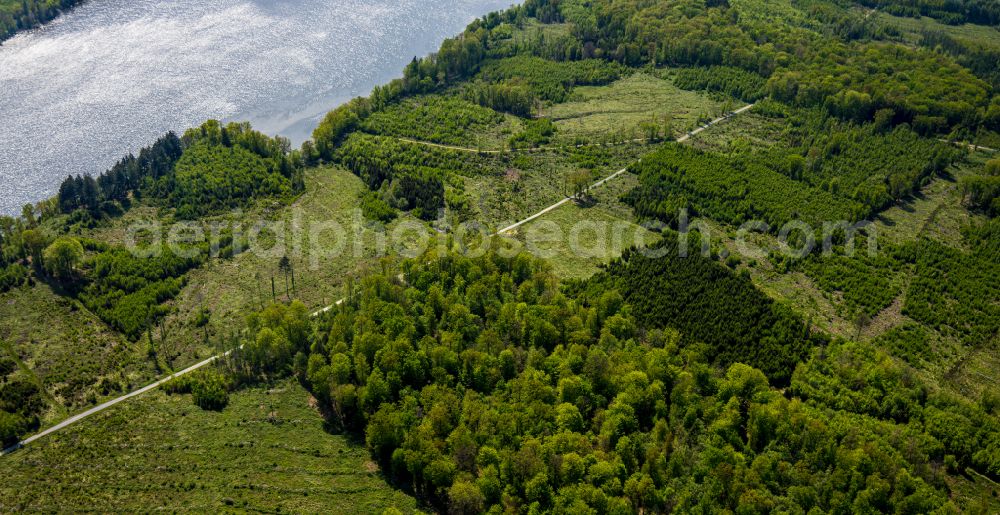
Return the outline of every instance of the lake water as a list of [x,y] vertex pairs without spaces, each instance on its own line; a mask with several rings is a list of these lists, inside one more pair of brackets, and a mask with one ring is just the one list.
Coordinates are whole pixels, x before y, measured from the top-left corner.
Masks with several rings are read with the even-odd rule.
[[67,174],[101,173],[123,155],[147,145],[170,129],[180,132],[207,119],[247,120],[265,133],[286,135],[297,144],[306,139],[323,114],[337,105],[401,74],[408,60],[435,51],[442,40],[460,32],[474,18],[509,5],[512,0],[172,0],[149,2],[122,0],[92,0],[39,30],[19,35],[0,46],[0,214],[18,214],[22,205],[52,196]]

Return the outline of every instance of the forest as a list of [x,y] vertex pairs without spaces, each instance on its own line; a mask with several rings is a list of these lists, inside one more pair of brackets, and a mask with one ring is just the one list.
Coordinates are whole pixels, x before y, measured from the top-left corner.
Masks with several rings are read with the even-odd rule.
[[825,220],[860,220],[864,214],[861,205],[848,199],[838,198],[830,192],[804,184],[756,162],[743,163],[678,144],[667,143],[631,167],[631,171],[639,176],[640,184],[623,198],[643,218],[659,220],[676,228],[680,212],[685,209],[693,216],[703,216],[737,225],[750,220],[763,220],[775,231],[789,221],[800,219],[816,227]]
[[746,363],[763,371],[775,382],[787,381],[789,372],[806,356],[811,348],[823,341],[824,335],[812,332],[810,325],[786,307],[775,303],[755,287],[746,274],[736,273],[719,263],[717,258],[702,255],[700,241],[692,235],[692,241],[687,242],[689,255],[682,257],[681,242],[677,235],[666,235],[659,246],[646,251],[627,251],[621,258],[611,262],[584,287],[585,297],[595,304],[606,295],[619,295],[631,306],[640,329],[648,330],[670,328],[680,332],[682,344],[705,344],[707,356],[714,356],[715,364],[725,367],[736,362]]
[[755,73],[738,68],[722,66],[680,68],[674,81],[681,88],[691,90],[704,90],[721,92],[733,97],[749,102],[757,101],[765,96],[766,79]]
[[[206,122],[181,134],[170,133],[97,176],[67,177],[55,198],[0,220],[0,294],[13,301],[35,284],[107,327],[158,376],[228,350],[224,359],[167,383],[155,400],[184,415],[180,439],[165,431],[114,442],[144,442],[155,453],[202,432],[249,453],[287,453],[303,469],[348,467],[342,456],[303,440],[269,446],[230,439],[234,424],[242,429],[317,427],[347,438],[368,475],[416,498],[421,509],[441,513],[995,513],[1000,465],[1000,391],[991,379],[1000,317],[1000,161],[965,145],[1000,138],[995,53],[946,31],[968,22],[997,25],[995,8],[982,0],[739,1],[529,0],[476,20],[432,55],[411,60],[399,78],[329,112],[300,150],[239,123]],[[142,258],[96,235],[115,234],[130,208],[151,208],[162,221],[197,220],[267,201],[268,214],[283,220],[294,198],[336,218],[336,203],[358,208],[377,230],[400,219],[421,219],[435,244],[418,258],[333,259],[291,278],[292,292],[262,300],[265,274],[292,270],[288,255],[277,264],[233,255],[233,235],[224,233],[219,267],[204,246]],[[657,244],[613,254],[585,271],[559,253],[547,261],[518,251],[464,255],[453,235],[430,223],[443,213],[451,219],[524,217],[561,200],[544,219],[563,228],[585,219],[627,225],[658,220]],[[755,218],[771,227],[752,236],[771,243],[786,222],[874,221],[885,235],[876,254],[850,253],[838,238],[830,254],[749,256],[731,249],[737,226]],[[0,444],[45,427],[48,392],[28,374],[32,338],[0,343]],[[248,472],[212,492],[207,468],[182,485],[144,485],[143,492],[198,493],[209,510],[239,510],[242,492],[288,497]],[[940,20],[939,33],[906,34],[867,9]],[[695,127],[751,101],[753,108],[678,143],[671,122]],[[162,358],[167,323],[176,337],[204,341],[173,362]],[[290,419],[269,400],[285,387],[315,420]],[[636,77],[665,92],[666,106],[636,106]],[[17,463],[35,469],[63,456],[66,439]],[[678,232],[684,221],[705,217],[721,241]],[[531,227],[491,241],[506,251]],[[627,171],[592,192],[588,185],[628,165]],[[121,424],[119,412],[93,424]],[[129,369],[107,374],[124,385]]]
[[26,30],[37,27],[53,19],[63,11],[82,3],[85,0],[0,0],[0,42],[14,35],[17,31]]
[[85,176],[68,177],[59,188],[58,204],[63,213],[82,210],[94,218],[116,214],[128,209],[132,201],[144,198],[174,210],[179,218],[189,219],[242,206],[256,198],[274,198],[287,201],[304,188],[302,173],[304,163],[300,151],[291,149],[288,140],[280,137],[272,138],[253,130],[248,123],[231,123],[224,126],[215,120],[209,120],[198,128],[188,129],[180,139],[171,131],[151,146],[141,150],[138,156],[128,155],[96,178]]
[[897,16],[916,17],[926,16],[950,25],[956,25],[964,23],[971,23],[983,25],[1000,25],[1000,6],[987,0],[964,0],[948,2],[942,2],[930,0],[859,0],[859,3],[868,7],[880,9]]
[[[341,306],[312,322],[303,304],[275,305],[251,317],[245,347],[217,371],[182,380],[170,391],[192,392],[194,401],[211,409],[225,398],[225,390],[255,380],[295,375],[323,405],[333,428],[361,436],[392,482],[420,497],[437,511],[456,513],[556,511],[577,513],[663,511],[820,511],[921,513],[956,510],[946,491],[946,475],[969,467],[990,475],[1000,470],[996,391],[974,404],[934,390],[908,368],[867,344],[808,339],[806,327],[766,301],[758,307],[752,286],[722,272],[681,272],[661,283],[685,279],[705,291],[743,288],[747,298],[712,297],[722,317],[733,302],[748,305],[744,324],[760,323],[754,332],[771,330],[772,321],[792,332],[774,337],[802,343],[796,349],[771,348],[770,355],[790,351],[803,358],[790,379],[791,398],[760,370],[717,354],[718,349],[701,343],[703,324],[677,322],[655,301],[642,298],[659,286],[647,284],[659,262],[630,255],[588,283],[562,286],[545,263],[526,256],[501,257],[492,253],[475,259],[449,253],[403,262],[402,272],[366,276]],[[729,338],[739,338],[739,322],[718,320]],[[694,269],[724,269],[715,262],[695,260]],[[668,302],[674,288],[655,296]],[[779,371],[761,352],[762,363]]]
[[[395,216],[387,213],[384,205],[392,209],[412,210],[417,217],[426,220],[436,219],[439,209],[444,207],[445,195],[444,185],[449,173],[480,173],[475,163],[463,158],[457,151],[406,142],[399,139],[355,133],[350,135],[337,149],[333,159],[363,180],[370,190],[379,194],[367,196],[363,205],[366,216],[384,221]],[[375,202],[376,197],[381,203]]]

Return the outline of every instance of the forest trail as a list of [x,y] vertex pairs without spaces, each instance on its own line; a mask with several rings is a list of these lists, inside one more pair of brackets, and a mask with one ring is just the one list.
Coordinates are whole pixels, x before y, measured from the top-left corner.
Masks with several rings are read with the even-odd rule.
[[[495,232],[495,236],[507,233],[519,227],[539,218],[569,202],[576,199],[575,196],[565,198],[531,216]],[[682,143],[687,141],[696,135],[734,116],[750,110],[755,104],[749,104],[729,114],[711,121],[691,131],[676,139],[675,142]],[[587,191],[600,186],[620,176],[628,171],[628,166],[598,181],[587,188]]]
[[[226,357],[232,354],[235,350],[242,349],[242,345],[236,349],[233,349],[206,359],[183,370],[160,379],[146,386],[93,407],[25,439],[2,451],[0,455],[9,454],[41,438],[59,431],[91,416],[106,410],[122,402],[155,389],[178,377],[184,376]],[[711,121],[677,138],[676,142],[682,143],[717,124],[751,109],[755,104],[750,104]],[[504,234],[536,219],[575,199],[575,197],[567,197],[531,216],[496,232],[496,235]],[[628,168],[626,167],[592,184],[588,190],[602,185],[627,172]],[[397,139],[432,146],[465,151],[480,152],[476,149],[466,149],[402,138]],[[311,313],[312,318],[328,312],[338,305],[343,304],[344,298],[334,303]]]
[[[574,145],[552,146],[545,146],[499,150],[495,149],[485,149],[457,146],[398,136],[393,138],[402,142],[431,147],[470,153],[495,155],[510,152],[537,152],[558,150],[566,148],[610,147],[634,143],[646,143],[651,141],[647,138],[637,138],[611,143],[587,143]],[[734,116],[753,108],[754,104],[750,104],[733,111],[728,115],[717,118],[679,137],[675,141],[682,142],[714,125]]]
[[481,149],[443,144],[403,137],[394,137],[398,141],[430,147],[470,153],[496,155],[504,153],[527,152],[538,152],[558,150],[565,148],[610,147],[632,143],[644,143],[649,140],[646,138],[637,138],[614,143],[590,143],[574,145],[554,146],[547,146],[507,149],[502,150],[490,149]]
[[[0,452],[0,455],[5,455],[15,451],[43,437],[61,430],[86,418],[112,407],[117,404],[155,389],[176,378],[182,377],[228,356],[232,354],[235,350],[242,349],[244,345],[240,345],[237,349],[232,349],[223,353],[210,357],[187,368],[160,379],[146,386],[93,407],[29,437]],[[335,303],[311,313],[311,318],[327,312],[344,302],[344,298]]]
[[957,146],[962,147],[966,147],[970,150],[975,151],[983,151],[993,153],[997,152],[999,150],[992,148],[969,143],[956,141],[952,141],[947,139],[943,139],[939,138],[938,141],[947,143],[951,143]]

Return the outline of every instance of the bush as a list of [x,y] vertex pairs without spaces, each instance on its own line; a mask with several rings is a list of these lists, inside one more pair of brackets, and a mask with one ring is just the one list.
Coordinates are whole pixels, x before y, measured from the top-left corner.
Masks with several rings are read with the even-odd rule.
[[702,67],[684,68],[678,71],[674,83],[681,89],[718,91],[748,102],[753,102],[765,96],[766,79],[760,75],[737,68],[722,66]]
[[0,448],[5,448],[18,442],[28,429],[26,421],[20,416],[16,414],[0,411]]
[[395,219],[397,215],[396,210],[386,202],[376,192],[369,191],[361,193],[360,197],[361,207],[362,213],[366,218],[384,223],[388,223]]
[[229,397],[226,382],[222,375],[208,373],[192,381],[191,389],[192,397],[194,404],[204,410],[220,411],[228,405]]

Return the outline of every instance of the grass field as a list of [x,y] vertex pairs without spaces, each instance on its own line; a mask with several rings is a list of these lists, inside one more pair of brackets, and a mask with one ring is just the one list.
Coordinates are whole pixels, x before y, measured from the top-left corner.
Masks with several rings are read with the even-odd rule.
[[[306,193],[290,206],[257,205],[244,212],[206,220],[206,227],[213,223],[235,223],[250,227],[259,222],[285,230],[284,247],[269,229],[261,232],[258,241],[279,245],[260,253],[247,252],[228,260],[212,259],[202,267],[189,272],[187,285],[178,297],[169,303],[174,310],[154,333],[161,361],[175,371],[232,346],[246,314],[259,310],[274,300],[299,299],[312,309],[323,307],[342,297],[343,286],[349,276],[362,274],[379,260],[380,255],[393,254],[401,250],[392,246],[396,235],[407,236],[400,228],[402,224],[426,232],[426,227],[405,216],[385,227],[366,221],[357,210],[357,196],[366,188],[357,176],[338,168],[319,168],[308,170]],[[131,213],[109,228],[103,229],[99,236],[115,242],[123,238],[127,226],[133,220]],[[293,274],[285,274],[279,267],[279,260],[286,255],[290,258]],[[208,324],[200,328],[196,321],[206,308],[210,313]],[[319,233],[320,241],[314,243],[312,233],[325,225],[332,228]]]
[[1000,30],[994,27],[966,23],[961,25],[948,25],[928,17],[915,18],[894,16],[880,11],[875,14],[878,21],[897,28],[901,31],[908,42],[915,43],[919,41],[922,33],[927,31],[936,32],[942,32],[960,41],[977,46],[984,46],[995,49],[1000,49]]
[[951,168],[952,178],[936,178],[917,195],[882,212],[875,220],[876,231],[881,245],[900,243],[925,236],[935,239],[953,247],[962,248],[961,227],[972,222],[982,222],[983,216],[968,211],[962,204],[961,191],[958,182],[960,178],[973,173],[984,166],[985,160],[982,153],[972,153],[970,157],[970,162]]
[[25,511],[76,511],[93,507],[102,511],[288,512],[379,513],[392,506],[408,514],[417,509],[414,499],[388,485],[362,446],[324,431],[321,415],[309,406],[309,394],[291,379],[269,387],[255,388],[232,395],[229,406],[221,412],[204,411],[194,406],[189,395],[169,396],[157,391],[99,414],[92,419],[0,459],[5,481],[0,482],[0,512]]
[[[653,243],[658,236],[634,222],[630,208],[619,201],[620,195],[634,186],[638,178],[631,174],[624,174],[592,191],[591,199],[586,202],[574,202],[565,204],[545,216],[518,228],[510,235],[530,252],[549,261],[557,275],[563,278],[583,279],[598,271],[598,266],[620,256],[623,251],[630,246]],[[550,241],[548,235],[560,235]]]
[[594,181],[607,176],[627,166],[654,147],[641,144],[624,144],[611,147],[573,150],[559,150],[513,154],[496,163],[490,173],[463,178],[467,195],[471,201],[474,219],[498,228],[525,218],[566,197],[571,193],[566,181],[570,174],[584,170],[589,171]]
[[[156,352],[155,359],[147,353],[150,346],[147,337],[131,343],[72,298],[59,294],[42,282],[31,288],[20,288],[0,295],[0,353],[14,357],[20,366],[16,374],[42,387],[49,409],[41,418],[44,428],[90,406],[148,384],[158,377],[234,347],[247,315],[276,300],[300,299],[314,310],[340,299],[348,276],[363,274],[383,256],[399,253],[392,242],[416,240],[418,232],[427,233],[426,225],[404,217],[385,227],[369,224],[355,210],[357,196],[365,187],[357,177],[341,169],[323,168],[307,171],[307,192],[290,206],[258,204],[243,212],[205,220],[205,227],[224,222],[249,226],[259,221],[301,227],[296,238],[288,237],[286,251],[276,250],[259,255],[249,251],[229,260],[213,259],[187,274],[187,283],[178,296],[167,304],[173,310],[152,332]],[[140,206],[114,222],[85,234],[113,244],[124,244],[130,224],[158,219],[156,209]],[[330,230],[318,234],[325,250],[343,245],[342,253],[316,252],[311,232],[321,224],[336,223],[344,232],[336,238]],[[293,289],[290,276],[279,270],[279,259],[288,254],[296,278]],[[206,325],[197,322],[206,310],[210,314]]]
[[157,373],[144,354],[145,347],[131,343],[73,300],[58,295],[45,284],[39,284],[34,287],[16,289],[0,296],[0,353],[12,355],[21,366],[18,372],[45,390],[50,410],[42,419],[43,425],[59,421],[71,412],[149,381]]
[[785,125],[784,120],[767,117],[755,113],[751,111],[741,114],[738,118],[713,127],[711,131],[702,133],[691,139],[689,144],[702,150],[726,153],[741,151],[746,148],[763,150],[777,145],[780,140],[781,133]]
[[708,116],[721,109],[722,103],[700,93],[679,89],[668,79],[662,79],[640,72],[605,86],[587,86],[575,88],[570,101],[552,106],[541,114],[553,120],[558,127],[557,140],[568,142],[597,142],[615,138],[633,139],[642,137],[641,123],[655,121],[663,126],[665,116],[669,118],[675,135],[683,133],[701,116]]

